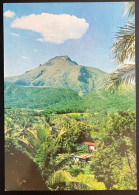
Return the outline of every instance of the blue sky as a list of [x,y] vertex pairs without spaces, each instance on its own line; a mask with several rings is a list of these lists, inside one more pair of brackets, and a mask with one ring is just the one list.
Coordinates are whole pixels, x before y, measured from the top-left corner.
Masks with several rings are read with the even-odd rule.
[[56,56],[68,55],[72,60],[76,61],[80,65],[96,67],[106,72],[110,72],[117,66],[113,62],[110,56],[110,49],[113,43],[115,34],[119,27],[124,25],[127,20],[126,16],[123,17],[124,7],[124,3],[120,2],[110,2],[100,3],[102,2],[92,3],[84,3],[8,3],[4,4],[4,72],[5,76],[13,76],[22,74],[26,71],[35,68]]

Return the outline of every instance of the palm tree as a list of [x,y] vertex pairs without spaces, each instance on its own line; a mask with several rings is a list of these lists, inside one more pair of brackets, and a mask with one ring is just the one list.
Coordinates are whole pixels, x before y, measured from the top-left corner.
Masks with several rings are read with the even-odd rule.
[[[135,3],[133,2],[129,2],[125,3],[125,10],[124,15],[127,14],[129,19],[131,19],[130,23],[129,21],[125,26],[119,28],[119,30],[116,34],[116,35],[113,46],[112,47],[112,55],[114,60],[119,66],[118,68],[114,70],[112,74],[110,75],[107,89],[114,89],[118,87],[123,82],[127,84],[130,82],[135,80],[135,25],[134,18],[133,18],[135,14]],[[131,63],[126,63],[129,61]]]
[[75,177],[71,176],[69,172],[67,170],[61,169],[59,170],[54,172],[49,178],[46,182],[48,189],[53,190],[101,190],[99,189],[104,190],[106,189],[104,182],[99,182],[95,179],[94,175],[83,174],[79,174],[79,175]]
[[135,55],[135,23],[133,22],[129,22],[128,24],[123,27],[120,27],[119,31],[116,34],[115,41],[112,47],[112,54],[115,61],[119,64],[124,64],[126,60],[134,61]]

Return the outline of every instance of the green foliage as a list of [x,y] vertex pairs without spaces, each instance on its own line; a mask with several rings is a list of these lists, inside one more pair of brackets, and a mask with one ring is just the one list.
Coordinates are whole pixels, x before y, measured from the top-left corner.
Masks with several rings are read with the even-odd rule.
[[87,145],[83,144],[76,144],[75,148],[76,146],[76,151],[79,152],[85,153],[89,153],[89,150]]
[[80,122],[79,122],[75,120],[68,116],[61,116],[55,119],[54,119],[52,123],[54,124],[53,131],[55,135],[63,129],[64,133],[62,136],[60,141],[59,142],[59,153],[61,153],[66,152],[71,153],[75,151],[76,151],[76,143],[80,143],[84,141],[86,139],[90,139],[90,133],[91,129],[90,126],[85,124],[86,123]]
[[[51,177],[47,183],[47,185],[51,186],[51,187],[55,184],[57,184],[57,186],[61,183],[65,183],[67,187],[68,185],[70,189],[71,187],[71,186],[76,184],[78,186],[78,190],[87,190],[85,189],[92,190],[104,190],[106,189],[104,183],[102,182],[97,182],[94,176],[92,175],[79,174],[77,177],[72,177],[68,171],[62,170],[58,170],[60,171],[55,172]],[[63,187],[64,189],[64,184]]]
[[64,183],[62,182],[66,183],[66,186],[70,184],[71,179],[71,175],[69,174],[70,173],[64,170],[59,170],[52,175],[51,176],[51,177],[48,182],[48,185],[52,185],[62,183]]
[[[126,110],[131,111],[135,110],[135,90],[133,86],[129,86],[124,89],[119,90],[121,91],[116,91],[115,93],[111,94],[103,89],[96,91],[94,91],[87,95],[86,97],[82,98],[77,95],[74,91],[66,89],[62,89],[39,87],[24,87],[11,84],[5,82],[5,106],[8,108],[11,108],[6,106],[8,106],[27,109],[31,108],[31,109],[40,109],[38,110],[44,109],[40,112],[36,113],[38,115],[46,114],[47,115],[51,113],[56,113],[60,114],[67,113],[80,113],[85,112],[85,110],[92,113],[99,112],[115,112],[123,110],[123,111]],[[75,119],[79,121],[81,117],[77,116],[74,116]],[[33,114],[33,110],[32,110],[32,114]]]
[[84,172],[83,168],[81,164],[82,163],[77,163],[79,164],[73,164],[68,168],[67,168],[70,174],[74,177],[76,177],[80,174]]
[[87,108],[91,113],[98,112],[104,112],[109,113],[121,111],[134,111],[135,109],[136,104],[135,101],[135,90],[134,86],[129,86],[125,89],[121,89],[121,91],[115,91],[115,93],[111,94],[107,91],[105,89],[101,89],[97,91],[92,92],[89,94],[84,98],[84,102],[85,108]]
[[48,146],[46,141],[45,143],[41,144],[36,152],[36,154],[34,160],[37,164],[38,164],[39,168],[43,170],[45,167],[45,163],[47,156],[47,152]]
[[[103,181],[108,189],[116,189],[116,185],[120,188],[125,189],[123,190],[131,189],[135,189],[136,183],[136,172],[134,166],[135,168],[135,158],[131,160],[131,155],[135,156],[135,145],[136,141],[135,130],[135,113],[124,112],[120,112],[120,113],[111,114],[106,118],[108,119],[102,121],[100,130],[98,134],[98,139],[96,148],[96,152],[92,161],[92,169],[98,181]],[[130,186],[124,185],[129,182],[130,179]],[[119,175],[118,177],[116,176]]]
[[[97,182],[97,181],[94,176],[95,175],[80,174],[76,177],[72,178],[72,181],[80,183],[82,183],[88,186],[89,190],[106,190],[105,184],[102,182]],[[81,190],[83,190],[82,187]]]
[[[135,113],[131,112],[122,112],[110,114],[96,112],[91,114],[87,113],[82,113],[58,114],[38,113],[38,111],[31,111],[19,109],[5,109],[5,145],[6,151],[10,151],[10,143],[14,144],[15,148],[24,153],[36,163],[42,175],[46,182],[46,184],[49,190],[91,190],[118,189],[124,190],[128,189],[131,190],[136,189],[136,160],[135,149],[136,145],[135,126]],[[80,143],[84,141],[90,141],[92,140],[96,142],[96,151],[92,153],[93,157],[91,162],[79,162],[76,164],[73,157],[73,153],[90,153],[87,147]],[[65,174],[70,175],[70,177]]]
[[5,105],[9,107],[9,106],[17,108],[36,109],[46,109],[47,114],[48,113],[52,113],[53,112],[60,113],[77,112],[82,112],[84,109],[82,105],[82,99],[77,93],[72,90],[66,89],[62,89],[42,87],[25,87],[12,84],[5,82],[4,84],[5,104]]
[[[46,173],[47,176],[54,170],[55,166],[59,168],[61,162],[57,163],[54,159],[55,159],[58,153],[67,152],[69,153],[76,150],[76,143],[83,139],[86,136],[90,137],[90,131],[89,127],[85,123],[79,122],[75,120],[70,118],[70,116],[58,117],[51,118],[50,116],[30,116],[29,113],[31,113],[24,110],[16,109],[9,110],[5,110],[5,139],[10,140],[14,142],[16,146],[24,148],[26,152],[30,155],[33,160],[38,166],[42,172],[43,175],[46,167],[49,167],[50,173]],[[88,134],[85,133],[88,131]]]

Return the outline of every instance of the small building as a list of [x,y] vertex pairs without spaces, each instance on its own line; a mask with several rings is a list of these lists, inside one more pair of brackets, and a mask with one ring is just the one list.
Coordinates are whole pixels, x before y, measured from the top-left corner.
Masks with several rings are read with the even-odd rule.
[[91,150],[95,151],[95,143],[91,142],[83,142],[81,143],[89,146],[87,147]]
[[75,155],[77,154],[73,155],[73,157],[75,162],[77,163],[79,161],[85,162],[89,162],[91,160],[92,156],[93,155],[82,153],[84,154],[79,155]]

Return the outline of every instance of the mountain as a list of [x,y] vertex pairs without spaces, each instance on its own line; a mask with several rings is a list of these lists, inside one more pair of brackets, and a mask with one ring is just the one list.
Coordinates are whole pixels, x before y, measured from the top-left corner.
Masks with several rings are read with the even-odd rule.
[[13,107],[18,108],[37,109],[46,109],[50,112],[60,112],[58,113],[67,112],[82,112],[83,108],[82,98],[74,91],[70,89],[57,88],[39,87],[26,87],[13,84],[6,82],[4,82],[4,99],[5,107]]
[[103,87],[106,80],[107,80],[108,74],[96,68],[79,65],[74,61],[73,61],[67,56],[58,56],[56,57],[51,59],[47,62],[32,70],[28,71],[27,71],[23,74],[19,76],[9,77],[5,78],[5,82],[6,81],[19,85],[28,86],[43,86],[57,88],[64,88],[71,89],[77,92],[80,96],[84,96],[92,91],[96,90]]

